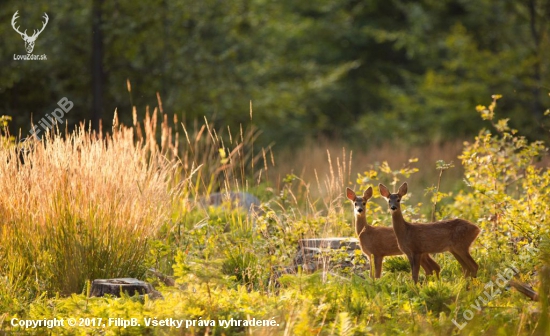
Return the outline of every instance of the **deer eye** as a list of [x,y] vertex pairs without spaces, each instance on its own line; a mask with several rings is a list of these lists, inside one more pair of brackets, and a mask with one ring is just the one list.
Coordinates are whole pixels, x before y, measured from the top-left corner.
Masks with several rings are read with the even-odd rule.
[[401,201],[398,199],[397,202],[398,203]]

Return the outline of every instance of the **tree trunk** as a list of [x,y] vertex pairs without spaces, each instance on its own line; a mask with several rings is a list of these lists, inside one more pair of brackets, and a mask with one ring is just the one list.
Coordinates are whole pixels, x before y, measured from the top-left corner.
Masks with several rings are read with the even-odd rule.
[[103,82],[104,77],[103,68],[103,48],[102,19],[102,12],[103,0],[93,0],[92,21],[92,96],[92,126],[95,131],[99,132],[101,123],[103,104]]

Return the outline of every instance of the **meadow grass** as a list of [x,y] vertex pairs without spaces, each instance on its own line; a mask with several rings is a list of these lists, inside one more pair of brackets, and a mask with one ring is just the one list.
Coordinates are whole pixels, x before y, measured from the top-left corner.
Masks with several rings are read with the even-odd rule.
[[[503,126],[493,134],[483,130],[474,141],[413,148],[397,148],[392,145],[361,151],[347,150],[343,144],[319,143],[281,153],[254,145],[261,133],[253,127],[215,129],[207,120],[184,125],[156,109],[140,123],[135,116],[132,128],[116,124],[111,134],[93,134],[82,128],[66,137],[55,131],[26,150],[21,164],[16,146],[4,146],[0,151],[0,326],[6,331],[22,331],[8,323],[13,316],[31,318],[139,318],[143,325],[134,328],[104,327],[56,328],[55,334],[78,334],[291,335],[441,335],[458,334],[519,335],[546,334],[548,326],[547,299],[535,303],[507,286],[488,300],[486,286],[511,265],[517,268],[516,278],[535,287],[545,299],[548,293],[547,264],[549,228],[545,219],[550,215],[550,172],[536,160],[545,160],[543,143],[529,143]],[[406,179],[414,196],[405,203],[405,217],[423,220],[429,219],[432,197],[437,196],[436,218],[461,217],[474,221],[483,231],[473,246],[472,256],[481,265],[477,280],[463,278],[458,262],[448,252],[434,256],[442,268],[441,279],[421,275],[421,285],[413,285],[407,261],[402,257],[386,258],[381,279],[373,281],[366,272],[327,266],[310,275],[298,268],[289,272],[300,238],[354,236],[351,206],[344,197],[345,186],[359,190],[388,180],[396,184]],[[162,291],[164,299],[152,301],[147,297],[87,298],[87,281],[97,277],[144,277]],[[261,211],[252,213],[238,207],[230,198],[223,206],[201,206],[200,199],[211,192],[245,191],[256,194],[262,201]],[[197,324],[184,329],[144,326],[144,318],[216,321],[215,325]],[[376,225],[391,225],[385,204],[377,199],[368,203],[368,220]],[[275,319],[277,327],[220,326],[217,320]],[[455,161],[456,167],[444,173],[440,194],[426,191],[426,187],[437,184],[437,160]],[[176,287],[168,287],[146,270],[152,268],[176,279]]]
[[179,196],[180,188],[175,182],[176,164],[166,159],[157,145],[148,138],[136,139],[133,128],[116,126],[110,135],[94,134],[81,127],[66,137],[51,131],[41,141],[29,140],[24,144],[25,148],[13,146],[0,151],[0,266],[3,276],[3,290],[12,291],[24,298],[32,298],[46,292],[68,294],[82,291],[86,280],[97,278],[129,276],[142,277],[145,271],[144,259],[148,251],[147,242],[168,219],[174,202]]

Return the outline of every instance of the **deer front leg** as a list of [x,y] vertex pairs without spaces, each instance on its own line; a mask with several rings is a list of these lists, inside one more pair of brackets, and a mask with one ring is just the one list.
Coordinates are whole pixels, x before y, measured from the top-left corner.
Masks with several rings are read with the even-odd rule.
[[415,284],[418,282],[419,271],[420,267],[421,254],[413,254],[410,259],[413,280]]
[[374,268],[373,255],[369,254],[366,254],[369,262],[370,274],[371,278],[375,279],[374,278]]
[[381,277],[381,273],[382,267],[383,256],[374,255],[375,273],[375,278],[379,278]]

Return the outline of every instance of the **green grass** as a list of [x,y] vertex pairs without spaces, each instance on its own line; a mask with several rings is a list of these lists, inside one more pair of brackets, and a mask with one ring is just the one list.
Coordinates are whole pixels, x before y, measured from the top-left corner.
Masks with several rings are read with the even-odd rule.
[[[105,326],[60,327],[51,330],[54,334],[265,335],[478,335],[545,335],[548,330],[548,289],[550,194],[550,170],[537,164],[546,151],[543,143],[529,143],[502,124],[495,122],[496,132],[481,131],[478,137],[461,148],[461,176],[469,185],[458,192],[438,195],[437,218],[460,217],[473,221],[483,230],[471,250],[480,267],[477,279],[464,278],[459,264],[448,252],[433,256],[442,268],[440,279],[421,273],[419,285],[412,282],[409,265],[404,257],[385,258],[382,279],[372,280],[367,272],[329,267],[312,274],[289,270],[300,238],[339,236],[353,236],[351,204],[343,197],[345,187],[362,188],[382,182],[395,184],[420,174],[433,177],[429,185],[437,184],[436,160],[451,161],[434,153],[431,167],[405,158],[398,160],[389,151],[378,153],[393,158],[385,164],[358,167],[352,154],[344,149],[338,157],[328,151],[325,161],[314,159],[319,170],[304,174],[278,167],[270,149],[254,149],[256,129],[234,134],[217,132],[208,124],[184,131],[179,143],[165,120],[157,132],[153,116],[141,125],[122,127],[102,141],[82,130],[66,138],[54,133],[31,150],[24,166],[17,162],[15,148],[10,143],[0,150],[0,320],[2,331],[29,331],[10,325],[13,318],[39,319],[50,318],[101,318]],[[148,297],[90,298],[86,296],[91,279],[130,276],[151,281],[165,298],[153,301]],[[202,207],[197,200],[216,190],[236,190],[256,193],[262,201],[262,212],[253,215],[228,203],[223,207]],[[430,216],[432,196],[417,185],[410,188],[415,197],[404,203],[406,218],[427,222]],[[531,285],[541,293],[541,302],[534,302],[508,286],[494,286],[513,264],[517,270],[516,279]],[[378,225],[392,225],[385,205],[376,197],[368,206],[369,222]],[[187,328],[146,326],[146,321],[172,318],[189,322]],[[136,318],[142,326],[125,328],[109,324],[109,318]],[[176,279],[175,287],[166,287],[146,269],[153,268]],[[444,172],[440,193],[456,182],[457,176]],[[274,321],[275,326],[244,326],[242,322],[254,319]],[[241,324],[224,328],[218,320],[241,320]],[[160,132],[164,140],[157,144],[155,133]],[[37,334],[50,332],[42,327]]]

